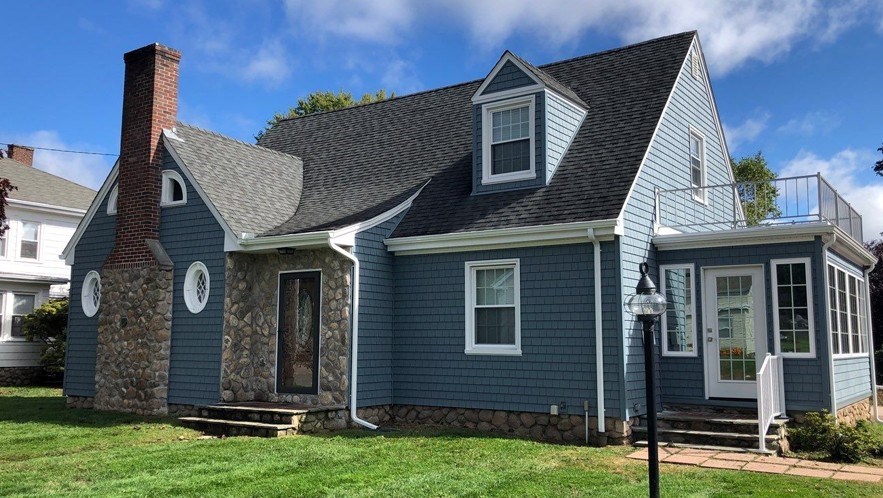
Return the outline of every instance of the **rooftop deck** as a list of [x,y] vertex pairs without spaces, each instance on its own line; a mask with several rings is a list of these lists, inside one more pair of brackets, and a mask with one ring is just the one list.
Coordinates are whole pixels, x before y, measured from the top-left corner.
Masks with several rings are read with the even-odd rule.
[[657,231],[664,230],[670,232],[692,232],[739,229],[753,226],[776,225],[789,225],[814,222],[824,222],[838,227],[859,243],[863,242],[862,216],[819,174],[782,178],[766,182],[742,182],[711,186],[657,191],[655,203]]

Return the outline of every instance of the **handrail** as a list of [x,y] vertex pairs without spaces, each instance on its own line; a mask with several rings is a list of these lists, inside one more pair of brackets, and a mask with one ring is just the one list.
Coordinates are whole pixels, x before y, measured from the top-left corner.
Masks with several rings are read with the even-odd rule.
[[766,434],[774,419],[778,416],[785,414],[785,402],[783,376],[783,362],[781,356],[775,356],[768,353],[756,375],[757,391],[759,450],[766,453]]

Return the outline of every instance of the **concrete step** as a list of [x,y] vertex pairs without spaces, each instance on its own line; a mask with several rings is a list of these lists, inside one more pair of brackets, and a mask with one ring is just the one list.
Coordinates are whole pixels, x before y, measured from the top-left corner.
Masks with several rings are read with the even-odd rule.
[[185,426],[213,435],[236,436],[276,437],[295,434],[297,431],[297,426],[293,424],[282,424],[235,420],[217,419],[202,417],[180,417],[179,419]]
[[298,416],[308,413],[310,409],[299,409],[255,406],[231,405],[226,405],[219,404],[215,405],[207,405],[198,407],[199,416],[205,418],[254,422],[260,422],[272,424],[293,424]]
[[[658,437],[660,443],[671,443],[751,449],[758,449],[758,436],[754,434],[748,434],[736,432],[708,431],[685,429],[674,429],[658,427]],[[779,434],[768,434],[765,438],[766,447],[770,450],[779,450]],[[632,426],[632,431],[637,435],[645,435],[647,431],[647,426]]]
[[[657,426],[661,429],[677,429],[745,434],[756,435],[758,428],[758,420],[754,418],[735,417],[718,414],[688,414],[680,412],[664,412],[657,413]],[[781,428],[788,422],[788,418],[778,418],[773,421],[768,430],[767,434],[778,434]],[[647,419],[642,419],[644,423]]]

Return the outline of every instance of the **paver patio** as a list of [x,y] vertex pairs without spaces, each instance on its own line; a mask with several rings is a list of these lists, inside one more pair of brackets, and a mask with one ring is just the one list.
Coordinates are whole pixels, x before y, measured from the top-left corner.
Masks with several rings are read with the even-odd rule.
[[[675,464],[766,473],[783,474],[864,482],[880,482],[883,477],[883,468],[832,463],[747,453],[737,453],[685,448],[659,447],[659,462]],[[628,455],[630,459],[645,460],[649,457],[647,449],[643,448]]]

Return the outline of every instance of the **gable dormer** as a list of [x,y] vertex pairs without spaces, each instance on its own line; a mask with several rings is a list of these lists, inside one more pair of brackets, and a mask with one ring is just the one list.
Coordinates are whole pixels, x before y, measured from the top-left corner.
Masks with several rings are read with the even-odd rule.
[[473,111],[473,195],[543,186],[549,183],[586,115],[588,106],[570,89],[545,72],[533,66],[507,50],[472,97]]

